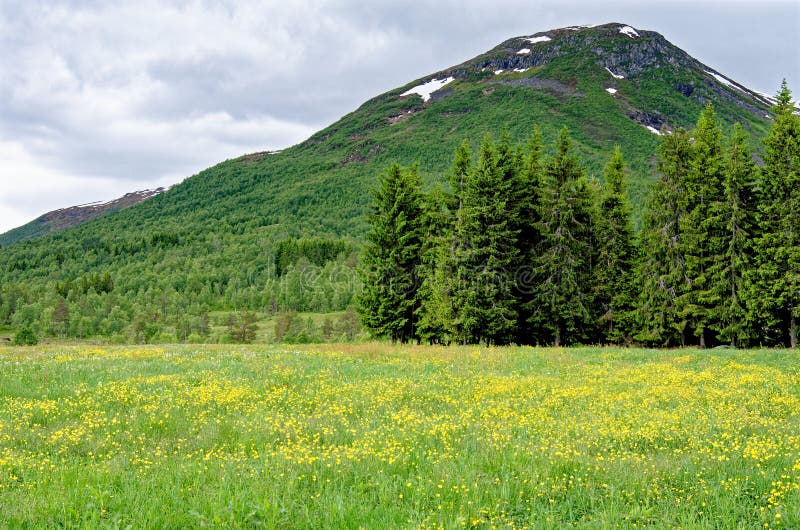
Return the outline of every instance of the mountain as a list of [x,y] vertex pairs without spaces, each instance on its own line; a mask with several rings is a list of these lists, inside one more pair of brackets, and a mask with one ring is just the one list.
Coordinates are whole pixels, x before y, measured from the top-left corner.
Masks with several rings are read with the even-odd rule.
[[[300,144],[279,152],[256,153],[223,162],[142,203],[49,236],[13,244],[0,250],[0,286],[24,285],[32,301],[56,282],[101,272],[113,275],[116,297],[137,297],[141,306],[165,292],[207,308],[262,307],[274,294],[276,247],[288,238],[344,239],[357,246],[366,229],[365,215],[380,173],[392,160],[407,165],[418,162],[427,186],[444,183],[454,149],[465,137],[476,147],[486,133],[496,137],[506,129],[514,140],[525,140],[536,123],[550,144],[562,126],[568,126],[589,173],[602,179],[602,168],[617,143],[631,167],[631,191],[637,212],[653,173],[654,154],[661,134],[694,124],[702,108],[711,101],[726,127],[742,122],[756,153],[769,126],[771,99],[730,79],[688,55],[658,33],[613,23],[596,26],[567,27],[509,39],[478,57],[421,78],[376,97]],[[345,305],[348,296],[341,296],[329,309]]]
[[41,237],[59,231],[67,229],[112,212],[118,211],[140,203],[165,191],[162,187],[150,190],[143,190],[127,193],[121,197],[107,202],[96,202],[59,209],[47,213],[28,223],[0,235],[0,247],[24,240]]

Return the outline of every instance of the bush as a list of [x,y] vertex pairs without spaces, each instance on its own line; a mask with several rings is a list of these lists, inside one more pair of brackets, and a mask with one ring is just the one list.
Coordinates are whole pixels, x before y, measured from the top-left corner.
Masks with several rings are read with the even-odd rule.
[[14,345],[34,345],[38,344],[38,339],[32,329],[28,327],[24,327],[16,333],[14,340]]

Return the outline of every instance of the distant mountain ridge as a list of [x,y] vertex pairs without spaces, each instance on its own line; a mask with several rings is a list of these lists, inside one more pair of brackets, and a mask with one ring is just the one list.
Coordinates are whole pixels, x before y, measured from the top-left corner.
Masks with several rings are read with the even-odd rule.
[[20,241],[41,237],[52,233],[70,228],[115,211],[121,210],[140,203],[165,191],[163,186],[155,189],[143,190],[127,193],[121,197],[107,202],[100,201],[58,209],[47,213],[26,224],[0,235],[0,246],[5,246]]

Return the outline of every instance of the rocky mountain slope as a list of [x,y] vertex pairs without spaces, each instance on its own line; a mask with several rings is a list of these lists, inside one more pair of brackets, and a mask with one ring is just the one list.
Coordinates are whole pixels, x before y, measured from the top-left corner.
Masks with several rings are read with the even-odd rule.
[[60,209],[49,212],[26,224],[0,235],[0,246],[6,246],[15,242],[44,236],[51,233],[67,229],[104,215],[138,204],[165,191],[163,187],[155,189],[131,192],[111,201],[89,203]]

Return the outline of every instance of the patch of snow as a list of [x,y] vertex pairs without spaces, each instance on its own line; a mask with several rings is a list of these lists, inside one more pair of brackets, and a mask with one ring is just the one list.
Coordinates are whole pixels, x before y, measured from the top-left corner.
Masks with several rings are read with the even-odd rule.
[[640,36],[639,35],[635,29],[629,26],[625,26],[621,28],[620,27],[619,33],[626,35],[631,38],[635,38]]
[[516,68],[512,71],[520,73],[527,71],[530,68]]
[[771,117],[769,114],[765,114],[764,117],[768,119],[772,118]]
[[590,24],[588,25],[579,25],[566,27],[565,29],[570,30],[577,31],[583,29],[593,28],[601,24]]
[[516,53],[519,54],[528,54],[532,51],[528,48],[522,48]]
[[429,101],[432,93],[437,91],[455,79],[454,77],[448,77],[444,79],[434,79],[423,84],[415,87],[401,94],[401,96],[405,96],[413,94],[417,94],[421,96],[424,102]]
[[537,37],[528,38],[522,39],[531,43],[532,44],[543,42],[551,41],[551,38],[547,36],[539,36]]
[[774,97],[764,93],[760,92],[755,92],[762,101],[770,105],[770,106],[774,106],[777,102],[777,101]]
[[617,93],[617,90],[613,88],[606,88],[605,90],[609,93],[613,95]]
[[651,132],[657,135],[661,136],[661,132],[653,127],[651,126],[646,126],[647,129]]
[[706,70],[705,72],[713,77],[720,83],[726,86],[730,87],[739,91],[744,92],[742,89],[737,86],[732,82],[726,78],[712,71]]
[[606,66],[605,68],[607,71],[613,78],[618,79],[624,79],[624,76],[615,74],[608,68]]
[[497,69],[499,70],[495,70],[494,73],[496,75],[498,75],[504,72],[504,70],[502,69]]

